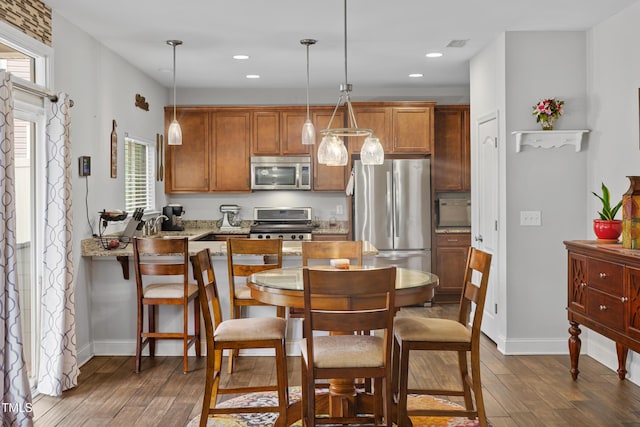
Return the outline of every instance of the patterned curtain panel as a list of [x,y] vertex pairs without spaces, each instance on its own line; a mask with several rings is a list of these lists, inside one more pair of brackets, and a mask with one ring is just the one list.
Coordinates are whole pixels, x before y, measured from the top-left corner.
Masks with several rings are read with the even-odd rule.
[[1,282],[0,313],[2,324],[0,328],[0,336],[2,340],[0,352],[0,364],[3,375],[2,426],[32,426],[31,397],[27,372],[24,361],[17,279],[15,197],[14,177],[13,102],[12,87],[8,73],[0,70],[0,184],[2,195],[0,206],[0,258]]
[[43,264],[41,341],[38,391],[53,396],[60,396],[63,391],[76,386],[78,373],[76,345],[74,282],[73,278],[71,192],[70,100],[67,94],[59,94],[57,103],[46,100],[45,110],[47,115],[46,134],[46,187]]

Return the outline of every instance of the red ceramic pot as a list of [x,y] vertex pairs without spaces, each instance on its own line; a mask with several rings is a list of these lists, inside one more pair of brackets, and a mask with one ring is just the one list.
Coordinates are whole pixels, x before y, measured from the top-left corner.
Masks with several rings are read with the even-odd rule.
[[617,241],[622,231],[622,220],[604,220],[594,219],[593,224],[594,231],[596,236],[599,240],[615,240]]

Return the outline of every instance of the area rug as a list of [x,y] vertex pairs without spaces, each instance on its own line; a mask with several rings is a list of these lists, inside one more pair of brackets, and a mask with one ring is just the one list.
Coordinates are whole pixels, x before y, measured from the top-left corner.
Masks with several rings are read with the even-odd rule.
[[[267,413],[265,414],[245,414],[219,415],[208,419],[207,427],[272,427],[278,414]],[[411,417],[414,427],[477,427],[479,424],[477,420],[470,420],[465,417]],[[252,406],[262,406],[277,405],[277,396],[275,392],[253,393],[234,398],[219,404],[219,407],[243,405]],[[408,401],[408,409],[425,408],[447,409],[454,408],[462,408],[461,406],[448,400],[427,396],[414,396],[410,395]],[[301,399],[300,387],[292,387],[290,391],[290,401],[294,402]],[[189,422],[188,427],[199,427],[200,415]],[[292,425],[296,427],[302,426],[300,422]]]

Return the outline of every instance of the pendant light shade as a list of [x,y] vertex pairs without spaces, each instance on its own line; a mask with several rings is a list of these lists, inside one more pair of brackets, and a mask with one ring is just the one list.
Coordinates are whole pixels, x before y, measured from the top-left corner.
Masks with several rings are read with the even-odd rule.
[[384,163],[384,150],[379,138],[374,136],[370,136],[364,139],[364,143],[361,149],[361,160],[362,164],[367,165],[380,165]]
[[[321,130],[319,134],[332,138],[327,139],[328,145],[326,152],[326,157],[320,157],[320,148],[318,151],[318,162],[330,166],[345,166],[348,162],[348,154],[343,141],[340,137],[366,137],[361,154],[361,159],[363,164],[368,165],[381,164],[384,160],[384,150],[378,138],[374,137],[372,130],[358,127],[350,98],[350,94],[352,87],[348,82],[347,73],[347,0],[344,0],[344,59],[345,83],[340,85],[340,95],[337,103],[326,129]],[[344,128],[340,127],[336,128],[331,127],[333,120],[340,105],[345,105],[347,110],[347,117],[349,121],[349,127]]]
[[168,145],[182,145],[182,135],[181,128],[177,120],[176,115],[176,46],[181,45],[183,42],[179,40],[167,40],[166,43],[173,47],[173,115],[173,119],[169,127],[168,132]]
[[315,144],[316,134],[315,128],[311,120],[307,118],[303,126],[302,131],[302,136],[301,140],[303,145],[311,145]]
[[314,39],[303,39],[299,42],[306,46],[306,107],[307,117],[302,129],[301,141],[303,145],[311,145],[315,144],[316,137],[316,133],[315,128],[311,120],[310,114],[309,103],[309,47],[318,41]]

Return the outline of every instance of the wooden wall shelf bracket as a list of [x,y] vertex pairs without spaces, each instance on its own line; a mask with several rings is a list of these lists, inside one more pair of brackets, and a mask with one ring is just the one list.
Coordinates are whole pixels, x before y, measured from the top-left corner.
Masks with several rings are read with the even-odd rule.
[[538,130],[534,131],[515,131],[511,133],[516,136],[516,152],[520,152],[525,145],[537,148],[549,148],[560,147],[566,145],[574,145],[576,153],[581,151],[581,146],[584,135],[591,131],[587,130]]

